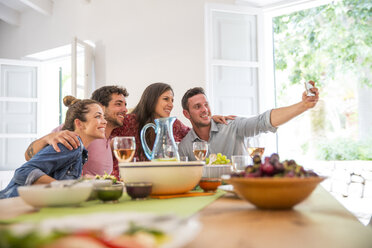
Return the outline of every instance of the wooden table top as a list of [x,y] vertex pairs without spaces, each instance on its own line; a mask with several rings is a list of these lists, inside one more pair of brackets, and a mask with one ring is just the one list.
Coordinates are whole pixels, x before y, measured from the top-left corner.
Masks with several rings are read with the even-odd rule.
[[200,220],[203,225],[201,233],[197,236],[195,240],[188,244],[186,248],[207,247],[227,247],[268,248],[272,247],[279,248],[321,248],[325,247],[330,248],[372,248],[372,228],[365,226],[361,223],[333,197],[324,189],[319,185],[311,196],[292,210],[261,210],[257,209],[251,204],[245,201],[240,200],[231,193],[214,202],[200,212]]
[[[229,193],[215,201],[198,213],[202,226],[202,230],[193,241],[188,244],[185,248],[216,247],[231,248],[237,247],[258,248],[280,247],[291,248],[320,248],[324,247],[331,248],[372,248],[372,228],[363,225],[334,198],[319,185],[311,196],[292,210],[282,211],[259,210],[249,203],[238,198],[234,194]],[[32,207],[28,206],[19,198],[0,200],[0,219],[7,219],[25,213],[34,211]]]

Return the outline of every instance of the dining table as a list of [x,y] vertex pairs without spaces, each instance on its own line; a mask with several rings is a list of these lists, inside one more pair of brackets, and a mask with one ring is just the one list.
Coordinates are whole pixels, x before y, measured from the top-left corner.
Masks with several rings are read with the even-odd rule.
[[[228,248],[268,248],[272,247],[281,248],[315,248],[372,248],[372,228],[364,225],[350,212],[337,201],[332,195],[319,185],[309,197],[292,209],[284,210],[267,210],[259,209],[250,203],[241,199],[233,192],[223,192],[219,190],[220,196],[192,215],[193,218],[197,218],[201,224],[200,232],[189,242],[183,247],[188,248],[215,247]],[[0,221],[34,213],[36,209],[26,204],[20,197],[0,200]]]

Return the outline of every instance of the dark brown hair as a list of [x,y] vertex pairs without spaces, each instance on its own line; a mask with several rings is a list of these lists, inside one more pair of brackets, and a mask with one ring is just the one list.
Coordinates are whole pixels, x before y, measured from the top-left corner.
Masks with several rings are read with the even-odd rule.
[[64,124],[62,130],[66,130],[73,131],[75,130],[75,127],[74,120],[77,119],[84,122],[87,120],[85,115],[89,112],[89,108],[88,106],[92,104],[100,104],[97,101],[89,99],[81,100],[76,98],[72,96],[65,96],[63,100],[64,105],[68,107]]
[[181,102],[182,104],[182,108],[185,110],[189,110],[188,101],[188,99],[196,95],[201,94],[206,95],[204,89],[201,87],[195,87],[188,90],[187,91],[182,98]]
[[109,103],[112,99],[112,94],[114,94],[115,93],[120,95],[121,94],[125,97],[127,97],[129,94],[125,88],[118,86],[104,86],[100,88],[95,90],[92,94],[91,99],[96,101],[100,103],[102,105],[106,107],[108,107]]
[[[136,115],[136,119],[138,123],[138,129],[140,134],[143,127],[148,123],[153,123],[155,118],[154,119],[156,105],[159,98],[163,93],[170,90],[171,90],[173,94],[173,90],[169,84],[162,83],[158,82],[159,83],[154,83],[148,86],[144,91],[139,102],[133,110],[132,113]],[[146,140],[149,146],[152,147],[154,143],[155,139],[155,133],[152,128],[147,130],[146,135]],[[142,154],[144,152],[140,149]]]

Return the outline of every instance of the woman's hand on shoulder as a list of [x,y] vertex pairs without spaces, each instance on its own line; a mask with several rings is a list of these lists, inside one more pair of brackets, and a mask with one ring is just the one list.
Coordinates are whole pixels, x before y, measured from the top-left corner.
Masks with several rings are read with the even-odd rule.
[[221,115],[213,115],[212,118],[215,122],[223,124],[227,124],[227,120],[234,120],[236,116],[234,115],[223,116]]

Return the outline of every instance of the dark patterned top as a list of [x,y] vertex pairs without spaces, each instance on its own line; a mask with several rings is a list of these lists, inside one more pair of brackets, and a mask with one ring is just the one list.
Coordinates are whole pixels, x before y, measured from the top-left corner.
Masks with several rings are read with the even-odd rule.
[[[136,141],[136,151],[134,157],[137,161],[148,161],[148,160],[143,151],[142,145],[140,139],[138,123],[136,119],[136,114],[127,114],[124,119],[123,126],[115,129],[113,131],[111,134],[112,138],[118,136],[134,136]],[[177,119],[173,125],[173,130],[174,138],[176,142],[180,142],[187,134],[191,129],[183,124],[182,122]],[[119,178],[119,171],[118,162],[114,155],[113,158],[113,170],[111,174]]]

